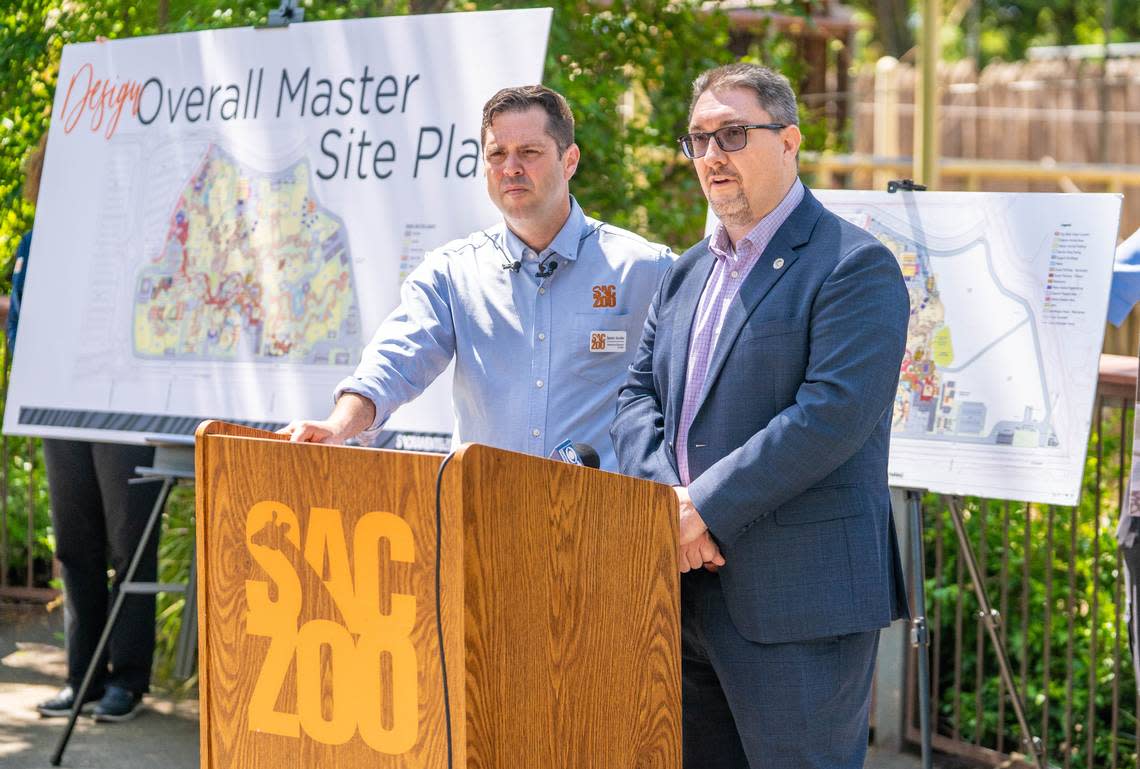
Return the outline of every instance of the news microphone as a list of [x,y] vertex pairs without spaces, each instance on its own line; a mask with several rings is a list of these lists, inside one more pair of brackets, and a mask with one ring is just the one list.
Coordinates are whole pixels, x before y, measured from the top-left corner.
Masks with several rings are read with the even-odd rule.
[[503,270],[509,270],[512,272],[517,274],[520,270],[522,265],[521,261],[516,260],[512,262],[509,261],[501,266]]
[[600,469],[600,458],[596,450],[588,444],[574,442],[566,439],[552,450],[549,458],[555,460],[596,469]]

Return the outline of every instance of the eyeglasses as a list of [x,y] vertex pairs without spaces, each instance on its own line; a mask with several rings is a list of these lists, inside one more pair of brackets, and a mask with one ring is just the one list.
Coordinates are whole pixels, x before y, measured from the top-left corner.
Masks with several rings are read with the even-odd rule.
[[725,152],[734,152],[744,149],[747,143],[747,132],[752,129],[760,129],[778,131],[786,128],[788,124],[771,123],[761,124],[729,125],[711,132],[697,132],[684,135],[678,139],[683,153],[689,159],[703,158],[707,152],[710,139],[714,139],[721,150]]

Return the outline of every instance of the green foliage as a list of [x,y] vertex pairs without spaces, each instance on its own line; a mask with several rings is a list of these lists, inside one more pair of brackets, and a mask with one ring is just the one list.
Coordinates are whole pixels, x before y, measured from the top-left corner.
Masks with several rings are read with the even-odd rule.
[[[166,505],[159,548],[159,581],[186,584],[189,579],[191,562],[194,556],[195,531],[194,518],[194,496],[192,486],[175,486]],[[157,627],[155,661],[153,678],[155,686],[171,694],[178,695],[190,693],[197,686],[197,671],[185,682],[174,677],[177,647],[186,601],[185,594],[163,593],[157,598]]]
[[9,584],[25,585],[29,555],[28,546],[29,496],[31,499],[31,515],[33,522],[31,555],[34,575],[37,582],[44,583],[49,578],[53,543],[50,524],[50,512],[41,442],[35,439],[5,437],[0,448],[0,455],[6,459],[7,484],[6,507],[9,562],[8,567]]
[[55,34],[58,15],[50,13],[51,5],[47,0],[16,0],[15,6],[0,14],[0,263],[6,263],[11,259],[21,234],[31,227],[33,207],[21,198],[22,179],[21,166],[26,150],[34,145],[46,128],[62,42]]
[[[949,60],[965,58],[976,50],[982,66],[994,59],[1013,61],[1024,59],[1029,46],[1104,44],[1104,15],[1109,3],[1104,0],[974,0],[969,4],[942,2],[944,57]],[[920,21],[921,3],[916,0],[849,0],[849,4],[861,10],[863,18],[874,22],[868,39],[864,40],[865,59],[873,60],[882,55],[903,56],[915,43],[916,26]],[[1113,8],[1110,42],[1125,42],[1140,39],[1140,5],[1132,0],[1111,0]]]
[[[1023,59],[1029,46],[1100,44],[1105,43],[1103,27],[1106,4],[1105,0],[1022,0],[1018,2],[982,0],[975,25],[981,62],[985,63],[996,58],[1009,61]],[[1140,14],[1135,3],[1116,0],[1110,42],[1123,42],[1140,38]],[[947,43],[946,56],[951,59],[961,58],[968,54],[970,26],[954,28],[955,33]]]
[[[1097,436],[1092,437],[1079,508],[1030,506],[969,498],[963,502],[965,526],[984,574],[989,602],[1000,611],[1003,598],[1008,602],[1003,618],[1015,680],[1026,687],[1027,718],[1035,735],[1041,736],[1043,722],[1048,722],[1047,745],[1052,762],[1059,763],[1067,750],[1075,766],[1088,766],[1088,733],[1093,730],[1094,766],[1113,766],[1112,703],[1114,683],[1118,685],[1121,707],[1115,745],[1121,766],[1136,763],[1135,681],[1122,620],[1118,626],[1115,609],[1124,579],[1115,541],[1118,477],[1127,477],[1129,461],[1121,467],[1121,409],[1105,409],[1099,481],[1097,473]],[[928,615],[932,633],[942,637],[936,686],[939,729],[944,735],[958,731],[963,739],[996,748],[999,706],[999,670],[987,637],[978,656],[978,638],[985,635],[967,570],[961,569],[956,536],[944,502],[933,494],[925,498],[926,520]],[[1003,727],[1005,752],[1015,749],[1020,733],[1011,705],[1005,701]],[[954,632],[959,611],[962,617],[960,695],[956,695]],[[1065,712],[1071,695],[1071,723]],[[1023,664],[1027,672],[1024,684],[1019,677]],[[1124,436],[1124,447],[1131,447],[1131,436]],[[1119,668],[1115,663],[1117,647],[1121,649]],[[978,665],[982,674],[980,691],[977,685]],[[1028,526],[1030,548],[1025,547]],[[1091,699],[1093,721],[1088,719]]]
[[704,199],[690,164],[678,152],[675,138],[686,132],[691,83],[701,71],[727,61],[727,20],[720,16],[697,15],[693,3],[683,2],[665,6],[653,0],[617,1],[610,10],[589,12],[583,3],[561,2],[556,9],[545,82],[565,95],[578,112],[578,139],[584,159],[574,186],[591,213],[682,250],[702,236],[705,217]]

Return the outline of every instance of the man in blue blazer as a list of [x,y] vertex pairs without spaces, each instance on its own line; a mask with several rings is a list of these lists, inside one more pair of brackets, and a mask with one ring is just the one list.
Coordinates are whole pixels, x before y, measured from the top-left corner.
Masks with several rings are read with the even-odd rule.
[[712,237],[689,249],[666,274],[653,303],[611,429],[622,472],[675,486],[679,499],[685,769],[861,768],[865,757],[870,689],[880,627],[908,614],[887,483],[889,433],[909,314],[908,293],[893,255],[867,233],[827,212],[797,178],[800,137],[794,93],[784,77],[757,65],[735,64],[708,71],[695,81],[689,133],[679,140],[720,223]]

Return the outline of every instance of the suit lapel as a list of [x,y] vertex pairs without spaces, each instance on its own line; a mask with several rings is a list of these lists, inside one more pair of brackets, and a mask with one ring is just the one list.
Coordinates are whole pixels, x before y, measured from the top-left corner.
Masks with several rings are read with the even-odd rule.
[[[804,198],[775,234],[743,283],[737,295],[729,305],[697,405],[698,412],[723,367],[736,339],[750,315],[781,278],[789,271],[800,255],[799,248],[807,242],[822,208],[805,187]],[[782,260],[781,266],[776,269],[777,260]]]

